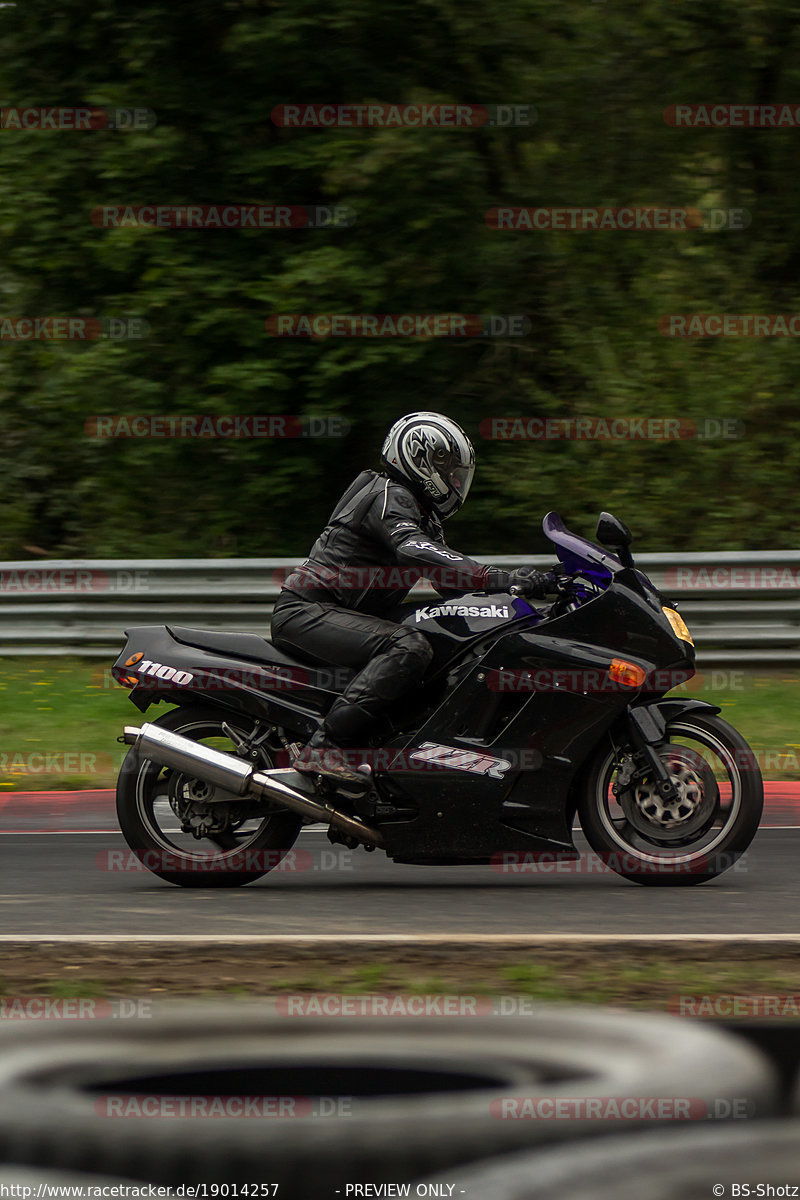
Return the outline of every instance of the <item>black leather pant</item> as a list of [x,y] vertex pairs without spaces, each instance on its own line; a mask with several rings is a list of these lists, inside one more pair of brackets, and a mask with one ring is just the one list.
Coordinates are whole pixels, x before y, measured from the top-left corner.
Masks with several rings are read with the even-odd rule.
[[355,669],[357,673],[331,707],[324,721],[325,732],[336,742],[346,746],[370,731],[375,721],[387,708],[419,683],[432,659],[432,647],[424,634],[397,623],[284,591],[278,598],[272,615],[272,641],[281,651],[324,664]]

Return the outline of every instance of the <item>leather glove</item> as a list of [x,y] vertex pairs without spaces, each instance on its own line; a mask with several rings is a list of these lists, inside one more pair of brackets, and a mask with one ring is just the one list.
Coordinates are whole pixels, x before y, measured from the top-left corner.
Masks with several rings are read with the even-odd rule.
[[563,574],[563,568],[560,563],[551,571],[541,572],[533,568],[525,567],[510,571],[497,568],[489,568],[490,579],[487,583],[487,590],[508,591],[514,588],[519,595],[541,598],[558,590],[558,581]]
[[553,588],[553,582],[549,573],[544,573],[532,568],[519,568],[510,573],[509,588],[515,590],[518,595],[534,598],[544,598]]

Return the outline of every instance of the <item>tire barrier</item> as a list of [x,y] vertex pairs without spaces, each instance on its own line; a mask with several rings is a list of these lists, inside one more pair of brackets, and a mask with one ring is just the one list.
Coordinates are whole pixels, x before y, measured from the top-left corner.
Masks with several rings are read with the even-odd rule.
[[[611,1134],[626,1129],[685,1119],[729,1118],[742,1105],[748,1116],[772,1116],[779,1105],[775,1075],[767,1060],[744,1040],[705,1025],[665,1016],[609,1010],[544,1007],[523,1016],[282,1017],[263,1004],[237,1003],[180,1005],[153,1020],[22,1024],[0,1028],[0,1161],[41,1163],[64,1169],[105,1171],[166,1186],[263,1181],[280,1184],[279,1195],[325,1200],[355,1181],[402,1183],[475,1160],[567,1139]],[[530,1120],[518,1104],[532,1098],[539,1103],[564,1102],[575,1111],[570,1120]],[[622,1099],[635,1103],[621,1112]]]
[[571,1144],[560,1149],[516,1154],[432,1178],[426,1177],[424,1185],[431,1195],[449,1194],[433,1190],[436,1183],[453,1186],[453,1195],[463,1195],[466,1200],[644,1200],[653,1196],[661,1200],[708,1200],[715,1196],[792,1196],[800,1176],[800,1121],[754,1121],[743,1127],[735,1123],[714,1127],[661,1130],[631,1137],[618,1137]]
[[742,1037],[765,1054],[777,1073],[781,1096],[781,1111],[788,1115],[800,1115],[800,1020],[761,1019],[734,1020],[721,1023],[720,1027]]

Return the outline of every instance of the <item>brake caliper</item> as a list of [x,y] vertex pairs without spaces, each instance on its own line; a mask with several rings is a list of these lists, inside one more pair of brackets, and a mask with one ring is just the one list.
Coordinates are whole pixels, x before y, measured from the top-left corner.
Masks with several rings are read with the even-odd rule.
[[180,821],[182,832],[191,833],[194,838],[199,840],[213,834],[225,832],[231,825],[231,817],[229,806],[225,803],[210,803],[215,793],[213,786],[206,782],[177,773],[171,777],[169,797],[171,807]]

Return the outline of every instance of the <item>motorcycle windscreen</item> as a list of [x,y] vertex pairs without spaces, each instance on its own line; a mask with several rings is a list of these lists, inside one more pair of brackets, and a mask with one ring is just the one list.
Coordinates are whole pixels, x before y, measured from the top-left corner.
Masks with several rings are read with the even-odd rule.
[[543,519],[542,526],[544,533],[555,546],[558,557],[568,572],[581,574],[600,585],[608,585],[614,571],[622,569],[622,565],[616,557],[608,553],[599,546],[578,535],[574,534],[565,527],[559,514],[551,511]]

